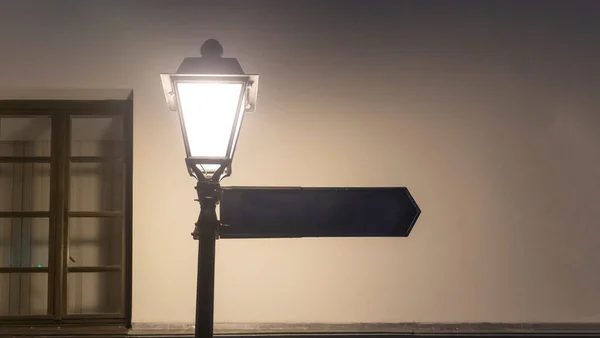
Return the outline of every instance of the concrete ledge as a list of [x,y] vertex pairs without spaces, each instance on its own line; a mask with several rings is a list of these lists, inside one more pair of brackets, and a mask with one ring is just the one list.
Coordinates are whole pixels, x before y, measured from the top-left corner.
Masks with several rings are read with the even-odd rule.
[[[376,336],[387,335],[399,336],[404,335],[444,335],[449,334],[454,335],[459,334],[476,335],[480,334],[491,335],[515,334],[522,335],[575,335],[600,336],[600,323],[464,323],[366,323],[344,324],[308,323],[287,324],[283,323],[215,323],[215,335],[235,336],[256,335],[327,335],[336,334],[343,335],[347,334]],[[134,323],[128,335],[181,335],[188,336],[193,335],[194,323]]]
[[[215,336],[235,338],[317,338],[321,337],[352,338],[397,338],[409,336],[426,336],[463,337],[486,336],[517,336],[540,337],[544,336],[593,337],[600,337],[600,323],[518,323],[514,324],[506,323],[358,323],[352,324],[312,323],[216,323],[215,328]],[[0,323],[0,338],[16,337],[20,338],[29,337],[80,338],[84,337],[105,338],[126,338],[193,337],[194,324],[190,323],[135,323],[130,331],[124,327],[99,326],[95,327],[70,326],[60,327],[3,327]]]

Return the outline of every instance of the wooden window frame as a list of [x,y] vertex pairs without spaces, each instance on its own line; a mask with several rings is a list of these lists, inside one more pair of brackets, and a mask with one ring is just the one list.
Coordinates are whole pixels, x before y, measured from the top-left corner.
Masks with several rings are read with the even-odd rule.
[[[47,157],[0,157],[0,163],[50,163],[51,168],[50,189],[50,204],[49,211],[17,212],[0,211],[0,217],[43,217],[49,219],[50,233],[48,249],[49,261],[48,268],[0,268],[0,272],[44,272],[48,274],[48,315],[16,315],[0,316],[0,321],[3,327],[41,327],[98,326],[130,328],[132,307],[132,202],[133,140],[133,101],[131,96],[126,100],[88,100],[84,101],[62,100],[0,100],[0,117],[50,116],[51,120],[51,155]],[[71,118],[78,116],[120,116],[123,122],[123,155],[121,159],[124,163],[124,203],[121,215],[111,212],[84,212],[68,210],[69,175],[69,163],[102,163],[107,158],[88,156],[70,157],[71,135],[70,124]],[[90,267],[67,267],[68,236],[65,225],[69,216],[82,217],[108,217],[123,216],[122,238],[123,242],[122,266]],[[67,272],[97,272],[122,270],[123,308],[121,314],[67,314],[67,289],[66,282]]]

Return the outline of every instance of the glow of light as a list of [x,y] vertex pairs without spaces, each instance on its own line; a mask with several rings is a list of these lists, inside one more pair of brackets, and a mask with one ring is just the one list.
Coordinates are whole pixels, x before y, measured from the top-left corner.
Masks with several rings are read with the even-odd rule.
[[[177,87],[181,113],[186,132],[190,156],[195,157],[203,157],[227,159],[231,154],[227,152],[234,128],[240,96],[243,87],[243,83],[178,82]],[[208,165],[212,168],[216,165]]]

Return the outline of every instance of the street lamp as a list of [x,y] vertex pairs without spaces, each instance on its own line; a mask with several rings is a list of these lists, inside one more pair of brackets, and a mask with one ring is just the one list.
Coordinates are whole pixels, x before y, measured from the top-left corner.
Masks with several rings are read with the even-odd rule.
[[196,189],[201,210],[192,235],[194,239],[199,241],[195,334],[195,338],[207,338],[213,336],[215,245],[220,224],[216,214],[216,209],[221,193],[220,180],[232,174],[232,161],[245,112],[254,112],[257,97],[258,75],[245,74],[236,58],[222,58],[223,49],[220,43],[213,39],[208,39],[201,47],[201,57],[185,58],[175,74],[161,74],[162,85],[169,110],[178,112],[186,151],[186,163],[190,175],[197,179]]

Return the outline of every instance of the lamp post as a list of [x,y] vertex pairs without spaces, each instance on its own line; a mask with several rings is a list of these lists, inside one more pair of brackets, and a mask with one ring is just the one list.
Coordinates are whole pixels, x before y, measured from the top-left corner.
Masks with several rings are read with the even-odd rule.
[[214,290],[215,247],[220,225],[215,209],[221,195],[220,180],[232,174],[232,162],[239,134],[245,113],[254,111],[257,95],[258,75],[245,74],[236,58],[222,58],[223,49],[220,43],[213,39],[208,39],[201,47],[201,57],[185,58],[175,74],[160,74],[166,100],[170,111],[178,112],[186,151],[186,163],[189,174],[197,179],[196,189],[201,210],[192,235],[194,240],[199,240],[195,332],[195,338],[208,338],[213,336]]

